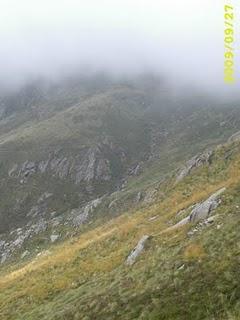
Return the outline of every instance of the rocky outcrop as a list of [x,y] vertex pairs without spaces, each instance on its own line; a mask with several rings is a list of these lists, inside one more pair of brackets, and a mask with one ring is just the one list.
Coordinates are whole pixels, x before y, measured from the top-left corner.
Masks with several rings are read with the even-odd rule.
[[[74,209],[69,212],[65,212],[65,215],[56,216],[58,212],[53,212],[46,214],[47,211],[46,200],[52,196],[52,194],[48,192],[44,192],[38,199],[35,206],[33,206],[28,214],[29,222],[24,227],[12,230],[9,234],[4,234],[0,235],[0,263],[4,263],[8,260],[15,254],[21,253],[23,259],[26,255],[23,251],[25,248],[25,252],[28,245],[36,236],[41,238],[41,240],[50,243],[55,243],[60,237],[63,238],[71,231],[62,234],[62,226],[68,230],[73,230],[72,227],[78,227],[82,224],[88,221],[90,217],[98,206],[102,203],[103,197],[92,200],[80,208]],[[49,236],[49,231],[51,232]]]
[[176,228],[184,225],[191,222],[194,223],[198,222],[202,220],[209,219],[209,217],[213,210],[217,208],[220,203],[221,203],[220,196],[226,189],[227,188],[222,188],[213,194],[206,200],[200,203],[198,203],[194,206],[189,215],[181,220],[173,226],[170,228]]
[[90,182],[94,180],[101,181],[108,181],[111,179],[110,162],[108,159],[104,158],[101,152],[99,147],[95,147],[97,148],[93,148],[89,149],[81,160],[79,164],[75,165],[75,169],[73,174],[72,175],[75,180],[75,183],[78,184],[82,182]]
[[[210,226],[214,224],[215,220],[220,216],[217,215],[213,215],[215,216],[212,216],[206,219],[199,222],[193,229],[188,232],[188,236],[191,236],[198,232],[200,232],[205,228]],[[216,229],[218,230],[221,226],[220,224],[217,224]]]
[[158,190],[156,189],[150,189],[146,191],[144,196],[143,201],[144,203],[149,204],[155,201],[155,198],[156,200]]
[[217,208],[220,203],[219,197],[226,189],[227,188],[222,188],[208,198],[208,199],[201,203],[195,206],[193,210],[191,212],[189,218],[190,222],[198,222],[198,221],[206,219],[210,215],[211,211],[212,211]]
[[139,163],[135,165],[128,170],[128,175],[131,176],[135,176],[139,175],[142,171],[142,163]]
[[199,167],[205,164],[209,164],[210,163],[210,159],[213,153],[212,151],[207,151],[199,155],[194,156],[193,158],[186,162],[185,166],[181,169],[176,179],[176,182],[178,182],[191,173],[194,169]]
[[[47,173],[51,176],[63,179],[69,178],[76,184],[87,183],[85,184],[90,184],[94,182],[99,182],[110,181],[112,177],[111,166],[111,158],[113,154],[115,157],[115,150],[109,149],[111,147],[100,144],[90,148],[83,148],[76,156],[63,154],[59,151],[57,151],[50,153],[47,159],[39,161],[26,160],[23,164],[14,164],[9,170],[7,175],[11,178],[21,178],[20,183],[26,183],[29,176],[37,173],[42,174]],[[120,160],[122,162],[126,160],[121,155]]]
[[0,262],[3,263],[13,255],[16,251],[21,249],[25,243],[26,241],[43,232],[47,229],[47,223],[44,219],[40,219],[40,220],[32,224],[30,223],[25,227],[14,230],[10,233],[6,240],[0,240]]
[[135,248],[133,249],[129,255],[126,260],[126,265],[130,266],[134,264],[137,258],[141,253],[144,249],[147,241],[149,240],[150,236],[148,235],[144,235],[139,241]]

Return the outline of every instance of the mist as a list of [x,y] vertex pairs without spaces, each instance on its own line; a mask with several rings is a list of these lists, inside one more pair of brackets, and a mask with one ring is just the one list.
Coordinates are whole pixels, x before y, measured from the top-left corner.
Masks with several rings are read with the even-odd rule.
[[205,0],[199,1],[185,0],[181,1],[175,0],[104,0],[100,1],[94,0],[84,1],[70,0],[66,1],[48,0],[39,1],[27,0],[2,0],[0,18],[0,66],[1,70],[0,79],[0,86],[6,88],[16,88],[35,77],[44,77],[50,79],[57,79],[70,74],[100,72],[104,71],[115,76],[136,75],[143,72],[151,72],[158,73],[176,84],[195,85],[210,91],[223,92],[234,89],[236,85],[230,87],[223,83],[223,2],[216,0]]

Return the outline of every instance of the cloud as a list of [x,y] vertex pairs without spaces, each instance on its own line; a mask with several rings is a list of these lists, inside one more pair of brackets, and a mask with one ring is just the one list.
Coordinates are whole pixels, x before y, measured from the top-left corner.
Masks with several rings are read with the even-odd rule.
[[215,0],[204,0],[200,1],[184,0],[91,0],[87,1],[79,0],[20,0],[0,0],[1,4],[0,23],[0,66],[1,70],[0,83],[20,83],[29,76],[41,75],[50,77],[73,72],[77,70],[106,70],[117,74],[126,73],[130,74],[147,70],[154,70],[178,81],[190,81],[203,86],[215,87],[223,84],[223,2]]

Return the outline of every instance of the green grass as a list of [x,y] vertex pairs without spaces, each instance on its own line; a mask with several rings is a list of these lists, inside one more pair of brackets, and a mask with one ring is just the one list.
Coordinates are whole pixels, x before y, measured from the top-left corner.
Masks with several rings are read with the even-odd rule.
[[[221,320],[237,320],[240,316],[240,282],[239,274],[240,236],[238,228],[240,224],[240,157],[237,145],[231,159],[225,161],[224,156],[233,146],[225,146],[217,150],[212,164],[196,170],[177,185],[170,179],[160,187],[165,189],[165,198],[151,206],[127,213],[62,244],[51,248],[51,255],[39,258],[25,264],[12,266],[9,270],[3,269],[0,281],[0,315],[3,320],[31,320],[44,319],[48,320],[105,319],[183,320],[187,319],[202,320],[216,319]],[[204,228],[190,238],[187,233],[193,226],[189,225],[174,231],[165,231],[178,211],[206,198],[221,186],[226,186],[227,190],[222,197],[222,202],[216,211],[217,218],[213,225]],[[153,235],[145,250],[132,267],[125,266],[124,262],[128,254],[143,234]],[[153,222],[148,219],[156,214],[159,218]]]

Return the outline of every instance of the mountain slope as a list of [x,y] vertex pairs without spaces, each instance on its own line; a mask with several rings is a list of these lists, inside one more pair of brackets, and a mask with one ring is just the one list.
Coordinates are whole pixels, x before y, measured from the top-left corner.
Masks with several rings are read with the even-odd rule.
[[174,98],[171,89],[157,78],[146,76],[141,79],[116,81],[101,76],[97,77],[70,79],[54,84],[50,84],[40,81],[22,88],[19,92],[9,94],[1,98],[0,141],[1,166],[0,175],[0,192],[2,196],[0,204],[1,233],[17,230],[30,223],[35,229],[46,229],[46,225],[56,218],[65,219],[74,210],[79,210],[94,200],[113,194],[124,188],[126,192],[120,194],[122,204],[115,207],[115,214],[128,208],[136,197],[150,188],[154,191],[155,186],[172,170],[196,153],[223,141],[239,128],[240,111],[237,104],[217,106],[214,100],[192,95]]
[[[152,319],[239,319],[240,315],[239,259],[240,255],[239,239],[240,207],[239,197],[240,183],[240,142],[236,139],[214,149],[208,159],[201,162],[198,157],[189,172],[179,180],[179,172],[174,172],[160,184],[152,204],[145,204],[142,208],[131,210],[108,222],[92,228],[81,235],[73,238],[51,248],[32,260],[3,268],[1,272],[0,314],[3,319],[35,319]],[[223,187],[227,189],[220,195],[217,206],[211,207],[210,213],[213,218],[173,227],[193,210],[193,206],[203,201]],[[143,235],[151,236],[143,251],[131,267],[126,264],[127,257]]]

